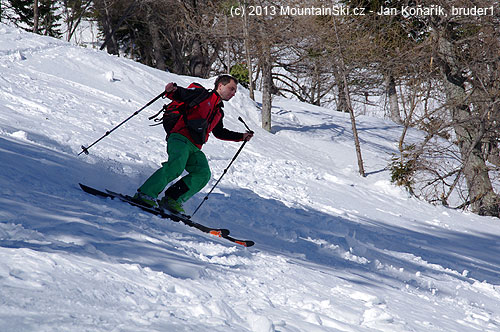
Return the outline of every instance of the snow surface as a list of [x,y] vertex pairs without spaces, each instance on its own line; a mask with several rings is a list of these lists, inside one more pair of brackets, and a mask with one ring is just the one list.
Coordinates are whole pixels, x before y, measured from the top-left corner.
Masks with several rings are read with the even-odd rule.
[[[209,87],[214,82],[166,73],[95,50],[81,48],[53,38],[35,35],[0,24],[0,272],[0,331],[256,331],[500,331],[500,220],[434,206],[408,196],[405,191],[390,184],[386,168],[402,129],[390,121],[360,115],[357,119],[367,177],[359,177],[348,115],[277,97],[273,104],[274,134],[260,130],[259,106],[250,100],[243,87],[226,106],[226,127],[243,132],[244,128],[236,119],[241,115],[256,133],[194,219],[208,226],[229,228],[233,236],[256,241],[254,248],[243,248],[185,226],[155,217],[125,204],[88,195],[79,189],[78,182],[131,194],[166,158],[164,136],[161,127],[149,127],[147,118],[163,106],[160,100],[89,150],[90,156],[78,155],[82,144],[88,145],[159,94],[170,80],[186,87],[193,79]],[[187,211],[193,211],[228,164],[241,143],[226,142],[211,138],[204,148],[212,169],[213,181],[187,204]],[[408,136],[414,140],[422,134],[412,130]]]

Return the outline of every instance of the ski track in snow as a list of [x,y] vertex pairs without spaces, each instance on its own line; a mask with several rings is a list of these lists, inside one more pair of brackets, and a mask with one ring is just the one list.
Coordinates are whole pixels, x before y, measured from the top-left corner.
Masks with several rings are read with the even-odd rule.
[[[391,185],[386,167],[402,129],[387,120],[360,116],[357,120],[368,177],[358,177],[349,118],[326,109],[277,97],[273,102],[273,134],[260,130],[259,108],[242,88],[225,108],[225,124],[229,129],[244,130],[236,118],[241,115],[257,133],[194,219],[211,227],[227,227],[233,236],[255,240],[257,244],[248,250],[174,222],[165,221],[122,203],[90,196],[79,189],[78,182],[131,194],[165,158],[164,133],[160,127],[150,127],[147,118],[163,105],[160,100],[90,150],[91,155],[77,157],[82,144],[88,145],[153,98],[170,80],[186,87],[193,79],[209,87],[214,81],[177,76],[93,50],[75,47],[58,40],[28,33],[0,24],[0,159],[2,163],[0,181],[0,331],[254,331],[499,331],[500,325],[499,220],[432,206],[409,196],[401,189]],[[192,212],[226,167],[238,148],[238,143],[222,142],[212,137],[204,148],[214,176],[209,185],[185,206]],[[422,134],[411,130],[407,136],[414,140]]]

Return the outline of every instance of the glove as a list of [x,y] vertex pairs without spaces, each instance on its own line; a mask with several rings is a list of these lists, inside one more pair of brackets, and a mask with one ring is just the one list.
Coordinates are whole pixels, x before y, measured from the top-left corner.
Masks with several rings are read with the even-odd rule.
[[242,142],[243,141],[248,141],[253,137],[254,133],[253,131],[250,131],[243,134]]
[[165,90],[166,93],[170,93],[175,92],[175,91],[177,88],[177,84],[172,82],[166,85]]

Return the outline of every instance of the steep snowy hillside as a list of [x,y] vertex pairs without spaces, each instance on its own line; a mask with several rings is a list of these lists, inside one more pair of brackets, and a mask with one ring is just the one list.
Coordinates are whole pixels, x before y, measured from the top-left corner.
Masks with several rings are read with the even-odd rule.
[[[160,100],[89,150],[91,154],[78,156],[82,144],[88,145],[159,94],[170,80],[185,87],[194,80],[210,88],[214,81],[169,74],[95,50],[75,47],[59,40],[27,33],[0,24],[0,241],[0,331],[236,331],[468,331],[498,331],[500,327],[500,228],[498,220],[433,206],[409,197],[404,191],[391,185],[385,168],[402,129],[389,121],[359,116],[358,123],[367,178],[359,178],[348,117],[319,107],[280,98],[274,99],[272,134],[259,129],[260,118],[259,107],[242,87],[225,108],[225,125],[232,130],[245,130],[237,118],[241,115],[256,133],[194,219],[209,226],[229,228],[234,236],[255,240],[255,247],[243,248],[185,226],[155,217],[125,204],[88,195],[79,189],[78,182],[131,194],[166,157],[164,135],[161,127],[149,127],[148,118],[164,104]],[[214,180],[186,205],[191,213],[226,167],[241,143],[223,142],[212,137],[203,149],[208,157]],[[412,130],[410,137],[416,138],[421,134]]]

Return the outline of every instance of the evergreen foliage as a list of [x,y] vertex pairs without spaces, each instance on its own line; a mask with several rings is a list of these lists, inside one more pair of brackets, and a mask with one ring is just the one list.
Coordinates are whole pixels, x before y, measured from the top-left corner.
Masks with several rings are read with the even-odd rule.
[[417,161],[412,153],[415,149],[415,145],[406,146],[400,156],[393,156],[390,163],[389,168],[391,175],[391,182],[397,185],[405,188],[409,193],[414,194],[414,190],[413,188],[415,180],[414,176],[416,172]]
[[240,84],[246,88],[250,87],[249,86],[249,77],[248,68],[246,64],[242,63],[239,63],[231,67],[230,73],[233,77],[237,78]]
[[[39,16],[39,26],[38,33],[58,38],[62,36],[61,27],[61,17],[59,5],[60,5],[58,1],[43,0],[39,0],[39,6],[38,10]],[[13,10],[14,16],[18,18],[12,21],[19,27],[29,31],[33,31],[34,21],[34,8],[33,10],[34,2],[32,1],[18,0],[9,0],[9,9]]]

